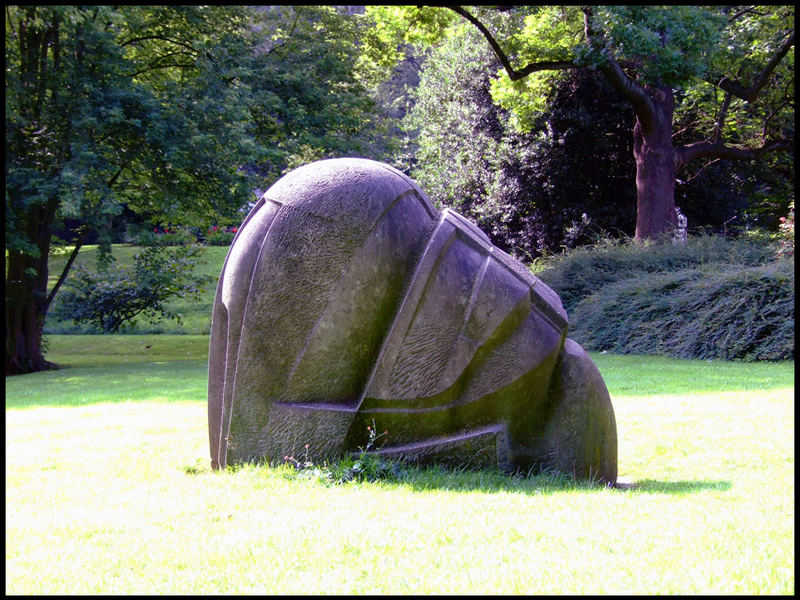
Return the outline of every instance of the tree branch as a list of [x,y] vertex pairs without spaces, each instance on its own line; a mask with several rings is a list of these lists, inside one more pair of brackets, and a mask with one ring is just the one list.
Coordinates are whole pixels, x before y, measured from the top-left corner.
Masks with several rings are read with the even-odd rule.
[[767,64],[764,69],[756,78],[752,86],[746,87],[739,81],[735,81],[727,77],[722,77],[719,81],[707,78],[706,81],[715,85],[739,98],[749,102],[752,102],[756,100],[760,91],[765,87],[776,67],[794,45],[794,30],[792,30],[784,41],[776,53]]
[[722,138],[722,132],[731,100],[732,100],[732,94],[726,91],[714,128],[713,136],[712,138],[714,142],[720,142]]
[[584,29],[586,40],[603,58],[598,68],[619,95],[631,103],[637,116],[645,129],[650,127],[655,117],[655,108],[649,96],[644,88],[626,75],[619,63],[610,56],[602,47],[592,26],[592,8],[583,8],[584,18]]
[[729,160],[752,160],[760,158],[764,153],[793,149],[795,141],[788,139],[769,141],[757,148],[752,148],[726,145],[720,141],[705,141],[692,143],[675,149],[675,168],[676,172],[684,165],[698,158],[709,158]]
[[88,234],[89,230],[88,226],[83,226],[82,230],[73,250],[70,255],[56,283],[46,299],[45,303],[46,307],[50,305],[57,292],[66,278],[70,270],[72,265],[76,258]]
[[579,67],[572,61],[540,61],[531,63],[519,70],[513,68],[507,56],[489,30],[474,16],[460,6],[445,6],[460,15],[474,25],[483,35],[487,41],[511,80],[514,81],[520,80],[534,72],[546,70],[559,70]]
[[712,165],[718,162],[723,159],[716,158],[703,165],[692,175],[683,181],[678,180],[679,183],[685,184],[689,183],[701,175],[703,171]]
[[766,13],[761,13],[755,10],[756,6],[749,6],[738,12],[728,19],[729,24],[745,14],[750,13],[758,15],[762,15]]
[[121,42],[118,44],[123,47],[130,44],[134,44],[142,41],[157,40],[177,45],[182,47],[189,51],[196,59],[199,55],[199,51],[189,43],[181,40],[177,40],[161,35],[149,35],[132,38]]
[[295,11],[294,20],[290,29],[281,43],[275,45],[265,51],[265,54],[268,55],[274,51],[284,46],[289,43],[290,39],[293,34],[298,22],[300,15],[299,11]]
[[762,128],[762,139],[765,139],[767,136],[767,132],[770,122],[780,111],[780,110],[789,105],[792,101],[792,99],[787,99],[777,106],[770,113],[765,119],[764,124]]

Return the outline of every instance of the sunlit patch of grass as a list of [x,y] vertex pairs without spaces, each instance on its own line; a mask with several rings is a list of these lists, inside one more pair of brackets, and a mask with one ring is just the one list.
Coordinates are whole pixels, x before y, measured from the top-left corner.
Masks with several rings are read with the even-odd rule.
[[166,399],[173,401],[204,401],[207,393],[207,376],[208,336],[110,335],[48,336],[47,359],[60,365],[63,369],[6,378],[6,407],[71,405],[76,406],[101,402],[118,402],[131,400]]
[[768,362],[746,362],[715,360],[681,359],[658,356],[624,355],[589,352],[603,375],[604,379],[614,398],[627,395],[693,394],[699,392],[762,390],[788,387],[794,384],[794,361]]

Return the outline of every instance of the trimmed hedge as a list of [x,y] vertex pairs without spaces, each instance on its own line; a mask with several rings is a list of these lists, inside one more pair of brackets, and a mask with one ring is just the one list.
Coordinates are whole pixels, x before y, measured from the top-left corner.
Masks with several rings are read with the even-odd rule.
[[733,264],[747,266],[763,265],[774,260],[776,249],[771,244],[755,239],[744,238],[734,239],[721,236],[700,236],[689,238],[685,244],[655,244],[643,246],[634,244],[630,239],[616,240],[604,239],[593,245],[579,247],[566,253],[548,258],[534,264],[534,272],[543,281],[559,293],[565,308],[568,312],[581,300],[606,285],[629,278],[638,278],[647,273],[670,272],[684,268],[698,267],[710,263]]
[[776,258],[773,244],[749,240],[706,236],[691,239],[684,245],[636,246],[628,242],[604,242],[592,247],[584,247],[549,261],[537,276],[559,293],[570,316],[570,336],[589,350],[631,354],[659,354],[681,358],[741,360],[785,360],[794,358],[794,263],[792,258]]

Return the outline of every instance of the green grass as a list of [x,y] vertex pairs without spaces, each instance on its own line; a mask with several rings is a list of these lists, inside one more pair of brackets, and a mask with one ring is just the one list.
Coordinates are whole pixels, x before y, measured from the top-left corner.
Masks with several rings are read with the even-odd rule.
[[620,475],[638,486],[632,490],[609,489],[550,477],[510,478],[493,471],[449,472],[441,469],[411,470],[404,480],[334,485],[299,477],[288,467],[249,466],[219,473],[209,470],[205,398],[208,336],[49,336],[49,358],[70,369],[6,378],[6,592],[10,594],[175,593],[369,594],[506,594],[794,594],[794,363],[733,363],[592,354],[609,387],[618,421]]

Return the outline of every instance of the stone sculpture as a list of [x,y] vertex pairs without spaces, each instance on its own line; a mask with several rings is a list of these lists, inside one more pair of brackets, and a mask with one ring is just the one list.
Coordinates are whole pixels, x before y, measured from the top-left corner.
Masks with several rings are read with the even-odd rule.
[[510,256],[496,248],[476,226],[449,208],[438,211],[412,179],[388,165],[364,159],[336,159],[314,162],[286,174],[265,193],[240,227],[222,269],[214,305],[209,358],[208,410],[212,467],[217,468],[245,461],[307,455],[316,462],[366,447],[371,423],[388,432],[388,442],[376,452],[401,459],[531,470],[546,468],[614,484],[617,476],[617,443],[614,413],[604,381],[584,349],[567,337],[567,316],[557,295]]

